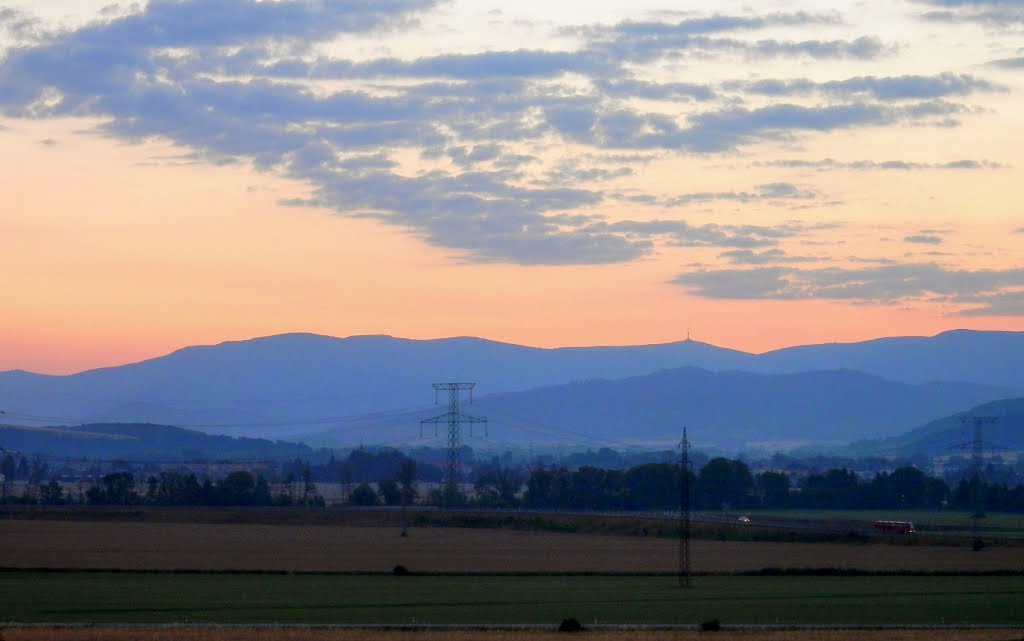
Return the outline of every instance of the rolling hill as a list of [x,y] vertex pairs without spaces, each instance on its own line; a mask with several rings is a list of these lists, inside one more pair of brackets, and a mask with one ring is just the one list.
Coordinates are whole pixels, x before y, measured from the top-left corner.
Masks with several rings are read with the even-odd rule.
[[[487,395],[462,408],[464,413],[489,419],[486,439],[476,427],[475,438],[466,440],[475,447],[545,445],[671,447],[678,441],[682,427],[686,425],[695,444],[732,451],[756,447],[775,449],[803,446],[833,446],[869,436],[878,438],[901,434],[910,426],[1010,393],[1007,389],[971,384],[931,383],[912,385],[848,370],[769,375],[733,371],[713,372],[696,368],[681,368],[618,380],[592,380],[511,393]],[[443,405],[426,411],[412,411],[351,421],[312,437],[315,442],[393,442],[405,438],[408,445],[418,436],[420,420],[446,411]],[[443,420],[438,433],[443,440],[446,424]],[[433,427],[427,428],[427,437],[433,437]]]
[[974,440],[971,422],[963,423],[961,417],[983,416],[996,418],[995,422],[984,426],[983,441],[990,450],[1024,452],[1024,398],[1012,398],[985,403],[929,422],[908,432],[891,438],[861,441],[851,444],[847,450],[856,455],[886,455],[907,456],[919,452],[930,456],[956,454],[969,455],[969,450],[956,447]]
[[29,456],[40,454],[53,457],[113,459],[178,461],[202,459],[258,460],[296,458],[308,458],[314,450],[303,444],[247,438],[212,435],[170,426],[147,424],[118,423],[52,427],[0,425],[0,447]]

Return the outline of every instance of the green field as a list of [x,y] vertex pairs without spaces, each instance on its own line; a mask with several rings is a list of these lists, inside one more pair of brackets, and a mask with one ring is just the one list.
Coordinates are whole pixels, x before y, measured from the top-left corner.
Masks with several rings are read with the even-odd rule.
[[5,572],[0,573],[0,621],[66,622],[71,621],[116,622],[491,623],[556,622],[571,616],[584,622],[627,623],[691,623],[717,618],[725,622],[904,624],[921,623],[1024,623],[1024,579],[1013,577],[696,577],[693,589],[680,589],[671,577],[499,577],[210,574],[69,573]]
[[[738,517],[742,514],[755,515],[771,518],[817,521],[828,521],[851,522],[870,524],[877,520],[889,520],[912,521],[919,532],[968,533],[971,527],[970,513],[966,511],[906,510],[819,510],[775,509],[733,513]],[[980,531],[995,536],[1010,538],[1024,537],[1024,513],[1009,513],[991,512],[979,521]]]

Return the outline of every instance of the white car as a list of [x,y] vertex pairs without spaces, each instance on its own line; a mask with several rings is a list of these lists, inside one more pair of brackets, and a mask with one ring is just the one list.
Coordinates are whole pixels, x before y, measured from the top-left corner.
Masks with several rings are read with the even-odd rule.
[[740,516],[738,519],[739,522],[744,523],[750,523],[751,519],[747,516],[743,515],[745,516]]

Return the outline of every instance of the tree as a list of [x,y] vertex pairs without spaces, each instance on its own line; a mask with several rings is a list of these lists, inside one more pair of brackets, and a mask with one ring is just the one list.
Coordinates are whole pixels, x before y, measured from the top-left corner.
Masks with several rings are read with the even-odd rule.
[[60,484],[56,480],[52,480],[47,484],[40,487],[40,502],[45,505],[58,505],[64,503],[63,490]]
[[755,480],[756,486],[761,497],[762,505],[769,508],[776,508],[787,507],[789,500],[790,478],[784,473],[771,471],[767,471],[757,475]]
[[225,505],[257,505],[257,482],[252,473],[244,470],[239,470],[230,473],[216,484],[218,503]]
[[550,489],[553,482],[553,473],[545,468],[539,468],[532,471],[526,483],[526,490],[524,494],[524,502],[526,506],[534,508],[540,508],[549,507],[549,503]]
[[49,466],[41,456],[37,455],[31,462],[28,479],[28,486],[30,490],[37,488],[41,485],[46,478],[49,472]]
[[138,502],[139,497],[134,486],[134,478],[132,474],[128,472],[118,472],[104,475],[101,480],[103,484],[103,489],[105,496],[106,503],[113,505],[126,505]]
[[498,466],[480,473],[475,483],[475,492],[477,500],[480,504],[489,507],[513,507],[518,503],[517,494],[522,484],[522,480],[518,473],[510,468]]
[[[168,505],[192,505],[213,504],[215,500],[213,486],[205,487],[201,486],[195,474],[185,474],[177,472],[162,472],[159,478],[154,501],[159,504]],[[206,484],[210,483],[208,478]]]
[[285,477],[284,482],[287,488],[287,493],[284,495],[287,500],[287,504],[291,505],[296,502],[296,498],[295,477],[294,473],[289,472]]
[[563,470],[555,476],[555,483],[552,487],[552,499],[561,507],[601,509],[623,508],[623,494],[622,479],[623,475],[620,471],[603,469],[585,464],[570,474]]
[[910,509],[924,507],[925,497],[928,487],[927,477],[918,467],[897,467],[888,478],[891,506]]
[[361,483],[349,494],[349,503],[358,506],[376,506],[380,504],[380,500],[378,495],[368,483]]
[[17,468],[16,462],[11,454],[7,454],[0,465],[0,472],[3,476],[2,490],[3,498],[7,498],[9,490],[10,483],[14,480],[14,476]]
[[411,458],[407,458],[402,461],[398,471],[397,479],[401,485],[402,497],[402,504],[407,506],[415,503],[417,498],[416,479],[417,466],[415,461]]
[[322,504],[322,500],[316,487],[312,480],[312,472],[308,464],[302,471],[301,476],[303,484],[303,496],[302,500],[303,504],[308,505]]
[[26,457],[19,457],[17,468],[14,474],[14,478],[21,480],[28,480],[30,475],[29,467],[29,463]]
[[526,490],[524,496],[524,504],[530,507],[542,508],[561,507],[571,507],[571,476],[565,468],[555,468],[551,469],[539,468],[532,472],[526,484]]
[[945,507],[948,501],[950,494],[950,488],[946,482],[938,478],[928,477],[926,480],[926,485],[924,493],[924,506],[931,508],[938,508]]
[[750,502],[750,494],[753,487],[753,479],[748,467],[741,461],[717,457],[710,460],[700,471],[697,478],[697,502],[699,506],[715,509],[725,509],[744,506]]
[[652,463],[631,468],[623,475],[622,483],[626,509],[635,510],[670,509],[678,506],[680,495],[680,478],[678,465],[667,463]]
[[401,505],[403,494],[397,482],[390,480],[383,480],[378,483],[378,491],[382,500],[385,505],[392,506]]
[[855,508],[863,504],[864,498],[859,479],[854,472],[845,468],[835,468],[827,471],[823,474],[810,474],[804,481],[804,486],[800,496],[800,507],[813,508]]

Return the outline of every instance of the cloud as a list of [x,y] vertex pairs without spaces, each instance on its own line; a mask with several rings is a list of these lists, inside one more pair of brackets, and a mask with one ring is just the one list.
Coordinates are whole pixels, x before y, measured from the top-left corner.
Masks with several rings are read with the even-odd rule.
[[8,38],[20,43],[37,41],[43,33],[42,22],[27,12],[14,9],[0,7],[0,32],[6,33]]
[[585,51],[577,52],[544,51],[534,50],[495,51],[467,54],[448,54],[408,60],[385,58],[358,63],[328,59],[271,59],[270,53],[257,50],[231,52],[214,61],[222,70],[235,74],[251,73],[269,77],[326,79],[351,78],[390,78],[395,77],[473,79],[557,77],[567,73],[593,74],[607,72],[613,65]]
[[132,48],[228,46],[256,41],[289,39],[304,42],[325,40],[339,33],[367,32],[408,20],[412,13],[431,7],[435,2],[431,0],[375,0],[371,3],[355,0],[279,0],[271,3],[252,0],[151,0],[142,11],[107,22],[91,25],[74,33],[75,43],[85,46]]
[[927,20],[939,22],[974,22],[981,23],[989,27],[1000,29],[1010,25],[1024,23],[1024,8],[1018,0],[919,0],[917,1],[941,9],[926,12],[921,16]]
[[740,249],[727,251],[719,254],[720,258],[726,259],[733,264],[754,265],[781,264],[807,262],[812,262],[820,260],[819,258],[800,256],[793,256],[780,249],[775,248],[763,250],[759,252],[748,249]]
[[784,41],[773,39],[764,39],[753,42],[733,38],[698,36],[681,33],[672,33],[635,37],[623,37],[593,44],[589,49],[608,58],[637,63],[648,63],[665,57],[693,53],[705,55],[711,53],[730,54],[752,59],[788,57],[807,57],[820,60],[845,58],[865,60],[873,60],[892,53],[894,49],[876,37],[863,36],[853,40],[818,40]]
[[581,35],[591,40],[590,50],[602,53],[610,59],[638,62],[648,62],[667,55],[674,55],[689,51],[731,53],[753,58],[805,56],[817,59],[847,58],[862,59],[875,59],[895,50],[875,37],[864,36],[851,40],[827,40],[782,41],[774,39],[763,39],[753,42],[732,38],[707,35],[743,31],[753,31],[775,26],[810,26],[840,23],[840,19],[834,14],[815,14],[800,12],[773,14],[759,17],[718,15],[706,18],[690,18],[674,23],[661,22],[624,22],[609,28],[586,28],[573,30],[574,35]]
[[375,219],[413,229],[425,241],[436,245],[464,250],[467,259],[476,262],[512,262],[522,264],[593,264],[627,262],[648,253],[653,245],[646,239],[628,238],[593,225],[597,218],[589,215],[571,216],[545,215],[541,212],[570,210],[596,205],[601,197],[586,190],[563,188],[535,189],[511,187],[501,172],[467,172],[457,176],[433,171],[410,178],[371,167],[359,173],[324,167],[318,170],[331,175],[317,178],[317,193],[314,199],[293,204],[333,207],[357,216]]
[[993,60],[988,63],[990,66],[1001,67],[1007,69],[1024,69],[1024,56],[1019,57],[1007,58]]
[[631,167],[623,166],[612,168],[586,166],[578,159],[571,158],[560,161],[536,184],[547,185],[572,185],[589,182],[606,181],[633,175],[634,171]]
[[776,245],[780,239],[797,236],[808,230],[799,224],[787,224],[775,226],[747,225],[722,225],[713,223],[695,226],[681,220],[657,220],[641,221],[625,220],[610,223],[602,221],[594,223],[585,229],[594,232],[610,232],[624,234],[630,238],[648,240],[659,237],[666,238],[671,245],[682,247],[726,247],[749,248],[763,247]]
[[[345,216],[369,217],[401,227],[427,243],[456,250],[465,260],[530,264],[612,263],[633,260],[651,251],[657,241],[681,246],[764,247],[807,231],[801,226],[690,225],[683,221],[607,223],[597,212],[612,195],[587,185],[629,176],[654,155],[726,153],[747,144],[794,139],[804,133],[901,123],[926,124],[961,113],[963,106],[937,99],[982,90],[982,82],[972,76],[928,76],[914,90],[909,79],[857,79],[859,87],[818,91],[840,101],[812,106],[781,104],[744,109],[744,95],[726,95],[716,86],[682,78],[658,83],[642,77],[641,63],[662,58],[733,55],[749,59],[787,57],[874,59],[894,49],[876,38],[785,40],[755,37],[769,27],[813,27],[840,23],[836,14],[780,13],[758,16],[715,15],[672,22],[645,22],[581,28],[579,49],[564,52],[535,49],[360,59],[328,58],[317,45],[343,36],[406,28],[437,3],[432,0],[277,0],[155,0],[126,14],[110,13],[80,29],[43,34],[38,41],[11,49],[0,63],[0,111],[9,117],[90,117],[102,121],[96,131],[123,140],[165,139],[189,149],[188,159],[212,163],[242,162],[308,184],[312,195],[288,204],[325,206]],[[640,192],[628,198],[671,207],[713,201],[781,203],[818,198],[816,191],[778,181],[746,190],[683,193],[669,200]],[[20,14],[0,9],[0,22],[29,32],[38,28]],[[879,102],[901,90],[905,97],[898,105]],[[431,170],[397,159],[418,156]],[[566,150],[554,160],[537,149]]]
[[860,125],[875,125],[891,123],[899,118],[898,113],[890,108],[870,103],[853,103],[844,105],[809,107],[790,104],[778,104],[751,110],[742,108],[702,113],[691,118],[689,129],[674,131],[662,136],[650,136],[651,142],[662,140],[662,146],[679,146],[702,152],[724,151],[752,141],[784,137],[791,131],[828,131]]
[[740,16],[718,15],[700,18],[688,18],[675,23],[657,22],[638,22],[628,21],[620,23],[613,28],[612,32],[619,36],[631,37],[672,36],[690,35],[764,29],[768,27],[779,26],[832,25],[843,23],[838,14],[815,14],[803,12],[778,13],[761,16]]
[[635,98],[645,98],[657,100],[678,99],[690,99],[698,101],[708,101],[715,97],[714,89],[707,85],[675,82],[669,83],[656,83],[627,79],[616,78],[614,79],[598,79],[596,82],[603,93],[609,96]]
[[905,236],[903,239],[904,242],[918,244],[938,245],[943,243],[943,240],[940,236],[925,234],[917,234]]
[[894,304],[909,300],[918,299],[981,304],[969,312],[975,315],[990,313],[1006,295],[1012,301],[1018,298],[1013,289],[1024,287],[1024,269],[982,270],[949,269],[935,264],[921,263],[917,264],[887,265],[861,269],[831,268],[803,269],[788,267],[772,267],[760,269],[727,269],[698,271],[679,274],[672,282],[684,287],[697,296],[720,299],[802,300],[819,299]]
[[676,38],[690,36],[739,31],[754,31],[776,26],[829,25],[842,24],[842,18],[836,13],[826,13],[791,12],[768,14],[760,16],[740,16],[719,14],[705,17],[690,17],[674,22],[664,20],[650,21],[624,21],[612,26],[581,26],[561,28],[562,34],[596,41],[622,39],[657,38]]
[[726,200],[740,202],[747,202],[771,200],[805,200],[817,198],[818,194],[811,190],[801,189],[791,183],[785,182],[778,182],[758,185],[755,191],[705,192],[688,193],[665,199],[662,204],[668,207],[678,207],[698,203]]
[[588,110],[559,107],[547,112],[548,121],[563,135],[573,141],[608,148],[653,150],[658,149],[707,153],[726,151],[755,142],[790,138],[794,132],[803,131],[823,132],[859,126],[870,126],[915,121],[933,116],[961,113],[962,109],[958,105],[942,102],[920,102],[900,108],[866,102],[814,107],[790,104],[778,104],[755,109],[729,108],[705,111],[691,116],[685,128],[674,119],[661,114],[643,113],[621,109],[596,113]]
[[819,160],[785,159],[754,162],[753,166],[766,167],[782,167],[800,169],[804,168],[822,170],[855,170],[859,171],[882,170],[906,171],[911,170],[963,170],[1006,169],[1009,165],[986,160],[979,160],[963,159],[939,163],[927,163],[897,160],[873,161],[862,160],[856,161],[841,161],[829,158]]
[[909,100],[942,98],[952,96],[965,96],[978,91],[1006,91],[1005,87],[968,74],[943,73],[935,76],[910,75],[895,77],[860,76],[837,81],[818,82],[806,79],[784,80],[767,79],[739,84],[747,91],[755,94],[778,97],[795,95],[818,94],[847,97],[867,95],[879,100]]
[[979,306],[966,309],[957,313],[962,316],[1024,316],[1024,290],[1013,291],[979,295],[959,298],[959,302],[979,304]]

